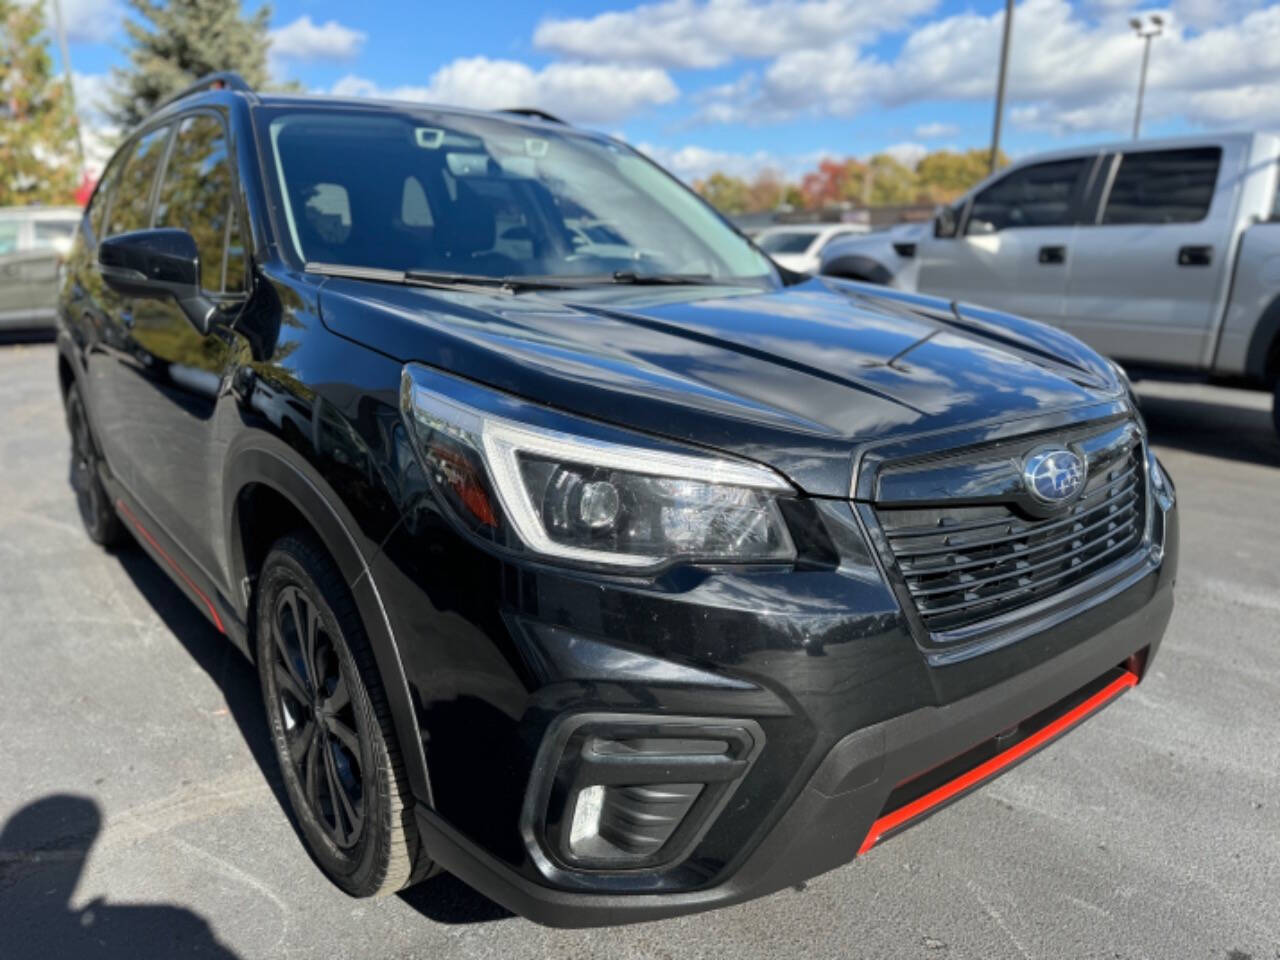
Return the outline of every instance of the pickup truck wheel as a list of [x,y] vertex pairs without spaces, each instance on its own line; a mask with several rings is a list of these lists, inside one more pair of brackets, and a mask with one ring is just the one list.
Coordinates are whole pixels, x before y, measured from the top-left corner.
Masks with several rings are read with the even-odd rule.
[[315,861],[336,885],[354,897],[390,894],[426,876],[434,866],[421,850],[412,813],[413,801],[382,684],[354,600],[334,562],[311,536],[289,534],[274,545],[263,564],[257,603],[256,653],[269,724],[285,785],[301,833]]
[[1274,428],[1278,436],[1280,436],[1280,377],[1278,377],[1273,387],[1273,407],[1272,411]]

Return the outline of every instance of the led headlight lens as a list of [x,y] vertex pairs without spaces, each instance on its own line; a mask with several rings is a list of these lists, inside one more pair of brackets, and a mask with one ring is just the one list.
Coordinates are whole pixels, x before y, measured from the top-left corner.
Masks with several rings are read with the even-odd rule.
[[441,376],[410,364],[403,376],[402,405],[420,457],[444,498],[464,520],[487,534],[500,534],[506,525],[524,547],[549,556],[626,567],[651,566],[676,557],[706,561],[787,562],[796,554],[775,498],[791,489],[774,471],[752,463],[677,451],[667,447],[634,445],[538,427],[467,405],[441,393]]

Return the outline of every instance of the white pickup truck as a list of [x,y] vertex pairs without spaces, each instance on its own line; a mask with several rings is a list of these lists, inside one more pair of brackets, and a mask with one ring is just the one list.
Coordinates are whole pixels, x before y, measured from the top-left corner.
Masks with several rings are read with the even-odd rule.
[[1064,328],[1141,376],[1194,376],[1272,389],[1276,429],[1280,425],[1280,136],[1260,132],[1205,137],[1132,141],[1031,156],[987,179],[950,207],[940,208],[934,221],[835,242],[823,251],[821,273],[964,300],[1040,320]]

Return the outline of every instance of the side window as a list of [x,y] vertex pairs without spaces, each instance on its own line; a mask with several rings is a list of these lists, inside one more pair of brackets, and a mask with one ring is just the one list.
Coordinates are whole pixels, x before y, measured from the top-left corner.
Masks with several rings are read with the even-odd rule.
[[1102,219],[1102,224],[1155,224],[1188,223],[1203,220],[1208,214],[1217,181],[1222,152],[1219,147],[1127,153],[1123,156],[1106,203]]
[[162,159],[170,127],[165,126],[144,135],[136,144],[121,173],[110,207],[105,237],[150,226],[150,205],[152,189]]
[[1017,170],[988,187],[975,197],[966,230],[967,235],[992,233],[1008,228],[1054,226],[1070,223],[1072,201],[1078,181],[1085,168],[1086,159],[1080,158],[1034,165]]
[[22,222],[15,219],[9,220],[0,220],[0,256],[11,254],[18,251]]
[[127,145],[112,158],[101,177],[90,203],[88,215],[95,243],[104,236],[105,219],[107,215],[119,176],[132,149],[132,145]]
[[242,292],[244,288],[244,249],[234,222],[234,191],[225,130],[218,118],[209,114],[199,114],[185,118],[179,126],[160,187],[156,205],[155,226],[186,229],[195,238],[201,261],[201,287],[210,292]]
[[62,244],[70,241],[74,235],[78,222],[70,220],[38,220],[33,223],[32,249],[52,249],[57,248]]

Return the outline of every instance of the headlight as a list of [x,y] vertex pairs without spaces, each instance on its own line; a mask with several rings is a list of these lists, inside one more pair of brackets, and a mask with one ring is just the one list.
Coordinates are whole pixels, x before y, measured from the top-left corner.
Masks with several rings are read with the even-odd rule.
[[1154,453],[1148,452],[1148,471],[1153,495],[1162,510],[1168,511],[1176,504],[1176,492],[1172,482],[1164,471]]
[[[497,395],[479,396],[481,389],[411,364],[402,375],[401,405],[418,455],[435,486],[453,512],[474,529],[496,541],[507,541],[548,557],[628,568],[653,566],[677,558],[714,562],[785,562],[794,559],[795,551],[776,498],[792,490],[773,470],[751,463],[688,452],[609,428],[547,413],[562,429],[518,420],[523,404]],[[453,394],[469,393],[483,404],[465,402]]]

